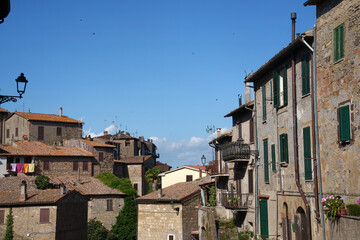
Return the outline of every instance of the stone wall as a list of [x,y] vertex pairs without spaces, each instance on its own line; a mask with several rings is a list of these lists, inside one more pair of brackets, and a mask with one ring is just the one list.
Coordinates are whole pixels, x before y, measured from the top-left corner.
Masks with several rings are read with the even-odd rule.
[[[95,219],[99,221],[109,230],[111,229],[112,225],[116,223],[116,218],[124,205],[124,201],[123,197],[119,196],[110,196],[106,197],[94,196],[90,198],[92,199],[88,202],[88,220]],[[107,200],[110,199],[113,201],[113,210],[111,211],[107,211]]]
[[[25,119],[15,114],[10,118],[5,121],[4,126],[4,135],[3,143],[7,144],[11,144],[12,138],[13,136],[15,140],[23,140],[23,136],[26,135],[30,140],[29,132],[30,126],[29,122]],[[8,137],[7,139],[6,133],[7,129],[9,129],[10,133],[9,139]],[[15,135],[15,129],[18,128],[18,136]],[[37,140],[37,132],[35,137],[34,135],[33,138]]]
[[327,218],[327,225],[329,230],[329,234],[327,235],[327,239],[331,240],[346,239],[359,239],[360,233],[360,217],[350,216],[342,216],[339,218],[334,222],[330,221]]
[[137,184],[138,195],[141,196],[145,193],[142,192],[143,186],[143,179],[142,174],[143,176],[143,168],[142,164],[128,164],[127,167],[128,173],[128,177],[134,187],[134,184]]
[[195,208],[201,204],[201,198],[200,193],[183,203],[182,214],[183,218],[182,216],[183,223],[182,221],[183,233],[183,239],[191,239],[191,232],[193,231],[197,231],[199,230],[198,221],[198,210],[199,209]]

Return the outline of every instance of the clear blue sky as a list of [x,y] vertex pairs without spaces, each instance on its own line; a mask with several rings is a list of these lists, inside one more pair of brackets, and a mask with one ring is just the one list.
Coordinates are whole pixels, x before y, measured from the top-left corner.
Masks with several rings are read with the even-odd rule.
[[142,136],[163,139],[159,143],[160,161],[167,162],[175,167],[190,163],[195,164],[200,163],[201,151],[211,160],[211,149],[206,145],[208,134],[205,130],[207,125],[223,128],[231,128],[231,120],[222,116],[238,106],[237,94],[243,93],[245,71],[255,70],[291,41],[291,27],[290,12],[297,12],[296,32],[304,32],[315,25],[315,7],[303,7],[303,1],[275,1],[263,0],[259,1],[181,0],[121,0],[72,0],[11,0],[11,12],[0,27],[0,68],[1,94],[16,94],[15,78],[23,71],[29,81],[28,88],[23,99],[15,103],[7,103],[0,106],[10,111],[26,111],[58,114],[59,107],[63,107],[64,114],[76,119],[83,119],[85,132],[99,133],[112,124]]

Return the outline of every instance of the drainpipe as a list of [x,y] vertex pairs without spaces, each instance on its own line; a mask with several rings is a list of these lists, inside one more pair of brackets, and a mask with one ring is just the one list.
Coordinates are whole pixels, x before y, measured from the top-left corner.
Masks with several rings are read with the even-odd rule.
[[[311,216],[310,207],[305,195],[305,194],[300,183],[299,168],[298,149],[297,126],[297,113],[296,90],[296,82],[295,57],[295,53],[292,53],[292,58],[291,62],[292,68],[292,94],[293,116],[293,131],[294,151],[295,173],[295,178],[296,184],[301,196],[306,208],[308,231],[307,233],[308,237],[307,239],[310,240],[312,239],[311,228]],[[295,27],[296,13],[291,13],[292,27],[292,43],[295,39]]]
[[[255,236],[257,236],[259,232],[259,222],[258,217],[259,213],[258,194],[258,173],[259,159],[258,154],[255,154]],[[254,117],[255,141],[255,152],[258,152],[258,146],[257,127],[257,103],[256,99],[255,86],[254,88]]]

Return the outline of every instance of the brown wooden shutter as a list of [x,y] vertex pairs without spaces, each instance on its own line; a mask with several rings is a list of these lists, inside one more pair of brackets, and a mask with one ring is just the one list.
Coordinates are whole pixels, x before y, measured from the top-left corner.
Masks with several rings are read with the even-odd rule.
[[43,126],[39,126],[38,129],[38,140],[44,140],[44,127]]
[[15,128],[15,136],[18,137],[18,128]]
[[78,165],[78,161],[74,161],[73,164],[73,171],[77,171],[79,166]]
[[62,136],[62,128],[61,127],[57,127],[57,136]]
[[107,202],[107,211],[113,211],[113,200],[112,199],[108,199]]
[[191,182],[193,180],[193,176],[191,175],[186,175],[186,182]]
[[0,210],[0,224],[4,224],[5,222],[5,210]]
[[83,171],[88,171],[88,163],[89,162],[85,161],[83,163]]
[[99,159],[100,163],[102,160],[103,162],[104,154],[103,152],[99,152]]
[[6,138],[10,138],[10,130],[8,128],[6,131]]
[[252,117],[250,120],[250,124],[249,122],[250,126],[250,143],[254,143],[254,120]]
[[47,208],[44,208],[40,209],[40,223],[49,223],[49,209]]
[[250,194],[253,194],[253,170],[248,170],[248,189]]
[[44,171],[48,171],[50,167],[49,168],[50,162],[48,161],[44,161],[43,164],[43,169]]

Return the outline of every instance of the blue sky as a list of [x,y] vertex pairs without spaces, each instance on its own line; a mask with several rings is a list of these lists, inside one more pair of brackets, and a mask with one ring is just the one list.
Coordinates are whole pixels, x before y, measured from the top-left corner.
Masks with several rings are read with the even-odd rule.
[[303,7],[303,1],[255,1],[186,0],[180,1],[166,0],[106,0],[102,1],[88,0],[50,0],[11,0],[11,13],[0,26],[0,64],[1,94],[16,94],[15,78],[23,71],[29,82],[24,98],[16,103],[7,103],[0,106],[10,111],[26,111],[57,114],[61,106],[65,115],[85,121],[84,132],[98,134],[106,128],[111,131],[120,128],[138,136],[152,137],[157,143],[161,161],[166,162],[174,167],[186,164],[199,164],[202,153],[211,161],[211,150],[208,146],[209,135],[205,130],[208,125],[231,129],[231,120],[222,116],[238,106],[237,95],[243,92],[245,72],[254,71],[291,41],[291,27],[290,12],[297,12],[296,32],[304,32],[315,25],[315,7]]

